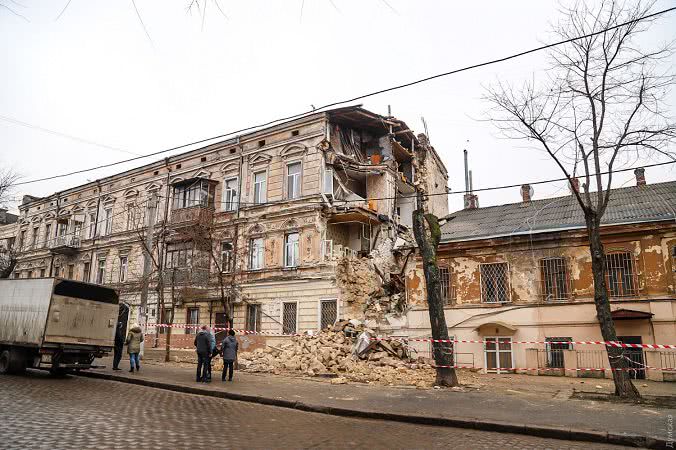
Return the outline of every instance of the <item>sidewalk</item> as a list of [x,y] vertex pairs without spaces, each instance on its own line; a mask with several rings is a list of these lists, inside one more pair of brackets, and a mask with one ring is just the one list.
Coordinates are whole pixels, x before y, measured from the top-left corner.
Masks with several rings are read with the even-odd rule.
[[[625,403],[569,399],[567,395],[554,395],[548,399],[539,394],[529,394],[527,386],[517,385],[503,393],[445,389],[423,389],[346,384],[330,384],[329,380],[318,381],[271,375],[236,373],[234,383],[221,383],[219,373],[214,373],[214,381],[209,384],[194,383],[195,368],[146,362],[139,373],[115,372],[110,369],[110,358],[100,361],[108,368],[85,372],[86,376],[109,379],[190,393],[254,402],[329,414],[406,422],[510,432],[573,440],[605,442],[664,449],[668,440],[667,429],[669,417],[676,415],[676,409],[659,408]],[[531,377],[523,376],[522,383]]]

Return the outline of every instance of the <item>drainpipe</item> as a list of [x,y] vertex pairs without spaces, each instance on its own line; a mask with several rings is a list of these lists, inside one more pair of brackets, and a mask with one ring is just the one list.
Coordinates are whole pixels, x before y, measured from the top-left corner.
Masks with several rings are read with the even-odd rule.
[[101,200],[102,191],[101,184],[100,180],[96,180],[98,195],[94,226],[93,234],[92,239],[92,243],[90,263],[90,267],[89,280],[86,281],[91,283],[92,271],[97,270],[94,264],[95,258],[96,242],[96,238],[98,234],[98,228],[99,216]]
[[[59,226],[59,222],[60,200],[60,192],[56,192],[56,203],[57,201],[56,210],[56,214],[55,233],[58,237]],[[50,249],[51,258],[50,256],[49,277],[53,276],[54,255]],[[48,238],[48,242],[49,244],[49,240]]]

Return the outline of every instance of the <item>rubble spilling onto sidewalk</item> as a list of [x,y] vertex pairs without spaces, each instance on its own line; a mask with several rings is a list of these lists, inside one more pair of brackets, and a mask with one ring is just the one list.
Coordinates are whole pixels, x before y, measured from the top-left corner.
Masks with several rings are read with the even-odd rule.
[[245,371],[315,377],[332,377],[332,383],[360,382],[393,385],[413,385],[421,387],[429,387],[434,384],[435,374],[429,359],[416,356],[404,342],[395,340],[383,340],[373,339],[373,331],[366,328],[358,321],[339,322],[332,330],[327,330],[313,336],[296,336],[290,342],[277,346],[270,346],[247,353],[241,353],[238,358],[239,368]]

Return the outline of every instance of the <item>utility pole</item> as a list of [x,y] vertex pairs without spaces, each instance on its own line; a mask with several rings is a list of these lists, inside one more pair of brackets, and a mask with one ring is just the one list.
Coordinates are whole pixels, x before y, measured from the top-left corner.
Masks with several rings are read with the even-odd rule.
[[[149,279],[151,271],[151,265],[152,265],[150,252],[152,251],[153,247],[154,229],[156,213],[157,199],[157,194],[154,190],[151,194],[147,209],[148,213],[146,228],[146,250],[144,253],[143,278],[141,294],[141,301],[139,319],[139,323],[142,327],[144,331],[147,329],[147,320],[148,316],[147,311]],[[143,344],[142,342],[141,355],[143,355]]]

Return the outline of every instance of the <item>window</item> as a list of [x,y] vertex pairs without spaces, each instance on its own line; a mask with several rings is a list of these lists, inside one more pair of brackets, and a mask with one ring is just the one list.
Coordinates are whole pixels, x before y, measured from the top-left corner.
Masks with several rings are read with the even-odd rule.
[[46,273],[46,269],[42,268],[41,270],[40,268],[40,277],[44,278]]
[[51,233],[51,224],[46,224],[45,229],[44,247],[46,247],[50,245]]
[[61,275],[61,271],[59,266],[55,266],[53,270],[53,276],[56,277],[60,277]]
[[285,267],[295,267],[299,265],[299,233],[290,233],[285,235],[284,258],[284,263]]
[[39,235],[39,227],[34,227],[32,231],[32,240],[31,238],[32,243],[31,244],[33,248],[37,248],[38,247]]
[[246,326],[246,330],[260,332],[261,330],[262,309],[260,304],[247,304]]
[[510,298],[508,274],[508,263],[492,263],[490,264],[480,264],[481,292],[482,302],[487,303],[498,303],[509,302]]
[[223,194],[223,203],[225,211],[232,211],[236,210],[238,202],[238,195],[237,191],[238,187],[238,178],[231,178],[224,181]]
[[25,248],[23,247],[27,245],[26,240],[26,230],[21,230],[19,240],[19,249],[22,250]]
[[33,272],[34,271],[30,270],[28,271],[27,272],[27,278],[32,278],[33,276]]
[[300,197],[301,183],[301,173],[302,167],[300,162],[295,162],[287,165],[287,199],[295,199]]
[[121,283],[126,281],[127,277],[128,261],[128,257],[126,256],[120,256],[119,282]]
[[513,366],[512,343],[510,337],[485,337],[485,355],[486,369],[490,372],[502,373],[512,371]]
[[215,184],[204,179],[190,180],[184,184],[178,184],[174,186],[172,209],[180,209],[192,207],[214,207],[214,201]]
[[320,300],[320,330],[323,330],[329,327],[334,325],[337,320],[337,299],[332,299],[328,300]]
[[615,297],[623,297],[636,296],[638,293],[636,275],[634,271],[634,260],[631,252],[618,252],[605,255],[606,275],[606,280],[610,296]]
[[551,302],[554,301],[564,301],[568,299],[570,295],[570,280],[568,274],[567,266],[565,258],[559,257],[553,257],[551,258],[545,258],[540,260],[541,294],[545,301]]
[[113,224],[112,208],[106,208],[104,211],[104,235],[108,235],[112,234]]
[[261,172],[254,173],[254,204],[262,204],[266,202],[267,184],[267,172],[263,171]]
[[127,212],[126,230],[128,231],[136,229],[136,212],[135,205],[131,204],[130,204],[126,206]]
[[[169,324],[173,323],[172,316],[172,309],[170,308],[163,308],[159,310],[161,316],[159,319],[159,323],[164,324]],[[168,328],[166,327],[160,327],[159,330],[159,334],[166,334]]]
[[73,280],[74,278],[74,264],[69,264],[68,267],[67,278]]
[[197,334],[197,325],[199,325],[199,308],[187,308],[187,318],[186,325],[193,325],[186,328],[186,334]]
[[86,282],[90,282],[90,270],[91,270],[89,262],[85,262],[83,266],[83,281]]
[[67,235],[68,224],[67,220],[62,220],[57,223],[57,236],[63,236]]
[[80,221],[74,221],[73,224],[73,231],[72,233],[73,237],[78,238],[78,240],[81,236],[83,227],[83,223]]
[[294,137],[299,135],[299,130],[293,130],[291,133],[292,137],[293,135]]
[[252,270],[256,270],[264,268],[264,238],[254,238],[250,240],[250,255],[249,268]]
[[572,350],[572,337],[547,337],[546,339],[547,367],[554,368],[564,368],[564,356],[563,350]]
[[102,259],[98,261],[98,266],[96,276],[96,283],[99,284],[103,284],[105,280],[105,259]]
[[297,302],[284,302],[283,305],[282,330],[282,334],[295,334],[297,331]]
[[262,140],[258,141],[258,147],[260,148],[264,146],[265,146],[266,142],[265,140]]
[[89,230],[88,239],[89,237],[91,239],[95,237],[96,229],[96,214],[92,213],[93,214],[89,214]]
[[455,298],[455,288],[452,282],[452,270],[448,267],[440,266],[439,269],[440,280],[441,294],[441,298],[444,305],[450,304]]
[[233,244],[230,242],[221,242],[221,268],[222,272],[232,272],[234,268],[233,250]]
[[188,257],[191,250],[183,245],[170,245],[167,247],[166,262],[166,268],[186,268],[188,265]]

